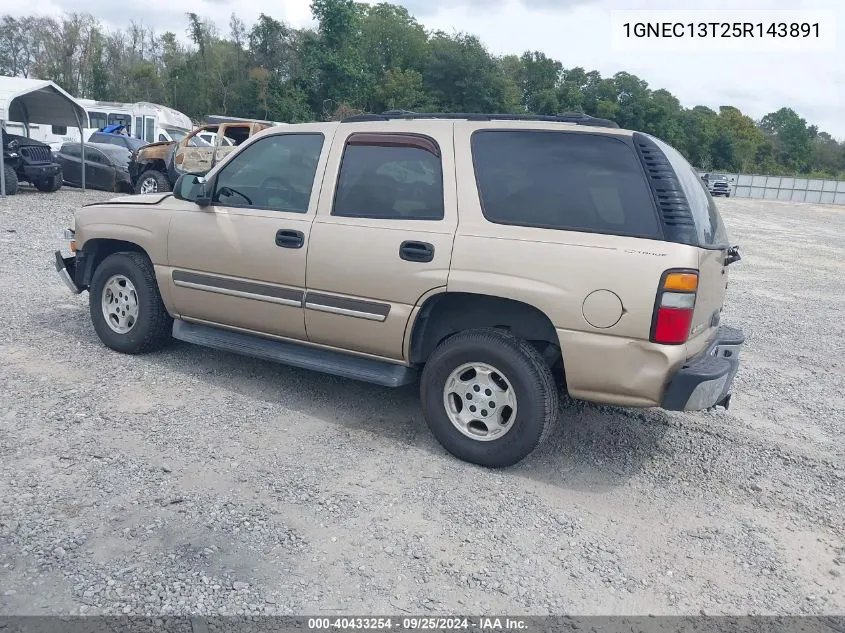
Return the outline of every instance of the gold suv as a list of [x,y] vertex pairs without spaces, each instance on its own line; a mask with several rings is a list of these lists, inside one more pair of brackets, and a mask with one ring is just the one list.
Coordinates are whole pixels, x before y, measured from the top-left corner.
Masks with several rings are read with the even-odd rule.
[[429,428],[446,450],[463,460],[492,467],[510,466],[525,457],[548,435],[559,415],[559,390],[574,398],[628,407],[654,407],[688,411],[728,405],[744,337],[742,331],[719,324],[730,264],[740,258],[736,247],[731,247],[715,204],[695,171],[676,150],[650,135],[621,129],[610,121],[575,114],[546,117],[388,112],[331,122],[274,126],[253,136],[204,175],[183,174],[172,192],[122,197],[86,206],[76,213],[69,258],[56,251],[56,269],[72,292],[88,291],[93,328],[106,346],[129,355],[154,350],[175,339],[396,388],[420,378],[422,406]]

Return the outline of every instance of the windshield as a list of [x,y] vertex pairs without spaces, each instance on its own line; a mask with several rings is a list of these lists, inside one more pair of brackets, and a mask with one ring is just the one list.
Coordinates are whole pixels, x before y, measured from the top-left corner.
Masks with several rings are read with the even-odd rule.
[[710,174],[709,178],[712,180],[727,180],[727,176],[723,174]]
[[204,139],[199,136],[200,135],[195,135],[188,140],[188,145],[194,147],[208,147],[212,145]]
[[177,142],[183,139],[187,134],[185,131],[174,128],[165,128],[165,130],[172,140],[177,141]]

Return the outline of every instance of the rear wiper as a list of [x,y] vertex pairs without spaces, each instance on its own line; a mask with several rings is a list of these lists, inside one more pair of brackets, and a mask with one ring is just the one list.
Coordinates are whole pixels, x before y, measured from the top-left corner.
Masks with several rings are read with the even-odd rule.
[[725,266],[729,266],[731,264],[741,260],[741,256],[739,252],[739,246],[735,245],[728,248],[726,256],[724,263]]

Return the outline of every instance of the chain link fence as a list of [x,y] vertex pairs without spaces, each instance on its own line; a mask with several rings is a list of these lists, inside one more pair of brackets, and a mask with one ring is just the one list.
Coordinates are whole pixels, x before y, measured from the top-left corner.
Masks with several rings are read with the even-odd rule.
[[[796,177],[743,174],[719,172],[727,176],[731,186],[731,195],[740,198],[768,199],[773,200],[814,203],[845,205],[845,181],[824,179],[812,179]],[[701,171],[700,176],[707,172]]]

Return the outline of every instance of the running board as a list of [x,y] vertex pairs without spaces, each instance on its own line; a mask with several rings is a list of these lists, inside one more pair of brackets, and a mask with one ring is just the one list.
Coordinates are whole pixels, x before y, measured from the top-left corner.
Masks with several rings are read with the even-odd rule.
[[186,342],[268,361],[389,387],[398,387],[414,382],[418,376],[417,370],[404,366],[345,354],[329,350],[288,342],[272,340],[257,336],[184,321],[176,319],[173,324],[172,334],[174,338]]

